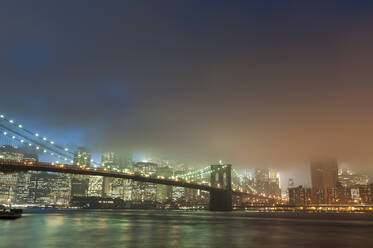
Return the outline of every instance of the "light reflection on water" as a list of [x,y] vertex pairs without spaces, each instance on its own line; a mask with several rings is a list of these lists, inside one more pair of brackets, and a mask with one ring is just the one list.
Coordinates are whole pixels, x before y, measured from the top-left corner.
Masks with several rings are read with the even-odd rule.
[[57,247],[162,247],[302,247],[371,247],[373,243],[373,221],[364,219],[355,221],[349,220],[323,220],[252,217],[252,214],[244,213],[225,213],[166,211],[60,211],[56,212],[24,214],[22,218],[10,221],[0,220],[0,247],[38,247],[42,248]]

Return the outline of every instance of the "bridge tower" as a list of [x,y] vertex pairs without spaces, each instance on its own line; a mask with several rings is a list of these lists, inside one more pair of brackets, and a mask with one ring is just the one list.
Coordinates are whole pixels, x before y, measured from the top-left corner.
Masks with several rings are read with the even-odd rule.
[[218,189],[210,191],[210,196],[209,211],[232,211],[232,203],[231,170],[232,165],[228,164],[221,164],[217,165],[211,165],[211,185]]

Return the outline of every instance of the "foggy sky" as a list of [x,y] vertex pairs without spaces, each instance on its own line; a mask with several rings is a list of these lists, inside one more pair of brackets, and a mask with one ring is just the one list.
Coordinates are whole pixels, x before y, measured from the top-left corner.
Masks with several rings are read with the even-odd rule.
[[372,56],[373,5],[367,1],[308,1],[204,1],[136,1],[33,1],[3,1],[0,8],[0,79],[1,85],[0,112],[7,114],[55,137],[64,143],[86,145],[95,150],[142,151],[192,163],[222,160],[232,163],[237,168],[270,166],[286,171],[303,168],[311,158],[334,158],[352,165],[362,172],[371,173],[373,139]]

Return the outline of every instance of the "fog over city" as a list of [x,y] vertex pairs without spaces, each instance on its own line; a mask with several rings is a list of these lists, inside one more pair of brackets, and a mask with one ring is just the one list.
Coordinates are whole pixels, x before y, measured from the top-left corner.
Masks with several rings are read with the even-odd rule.
[[[133,1],[127,9],[120,0],[104,7],[93,1],[88,8],[85,4],[66,1],[41,5],[29,3],[17,10],[17,1],[8,1],[0,10],[0,50],[1,112],[52,135],[64,143],[88,146],[96,152],[107,150],[122,152],[134,151],[157,155],[195,165],[221,160],[231,163],[237,168],[272,167],[289,174],[303,175],[312,159],[336,158],[357,172],[372,174],[373,149],[373,94],[371,59],[373,55],[372,42],[373,17],[363,4],[353,7],[342,0],[338,6],[326,3],[322,5],[300,2],[296,4],[278,3],[276,11],[262,3],[231,4],[227,7],[224,1],[217,1],[213,6],[195,1],[166,1],[144,5],[142,1]],[[308,176],[304,175],[301,183],[307,183]]]

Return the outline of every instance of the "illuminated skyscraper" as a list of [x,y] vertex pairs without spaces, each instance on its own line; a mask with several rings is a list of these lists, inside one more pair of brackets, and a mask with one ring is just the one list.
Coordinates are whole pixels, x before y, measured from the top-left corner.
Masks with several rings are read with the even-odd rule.
[[[172,186],[164,185],[157,185],[156,188],[156,200],[159,202],[165,202],[171,199],[172,197]],[[164,167],[162,167],[158,168],[157,173],[158,176],[170,177],[172,174],[172,169],[166,166]]]
[[90,167],[91,163],[91,154],[86,148],[82,147],[80,147],[74,152],[73,165],[78,166],[83,166]]
[[[137,182],[132,182],[132,185],[131,200],[139,201],[140,200],[151,201],[155,201],[156,199],[156,191],[157,187],[156,185],[151,183]],[[154,163],[144,162],[139,162],[134,165],[134,172],[137,174],[155,175],[157,171],[158,167],[158,165]]]
[[[102,165],[103,166],[110,169],[119,169],[120,167],[119,159],[116,153],[112,152],[104,152],[101,157],[101,161]],[[102,187],[102,196],[107,197],[111,196],[112,186],[121,188],[121,184],[123,180],[115,180],[113,178],[105,177],[103,178]],[[115,189],[114,191],[120,191],[119,189]],[[115,182],[113,185],[114,180]]]
[[103,177],[101,176],[91,176],[89,177],[88,192],[88,196],[92,196],[101,197],[103,192]]
[[69,201],[70,195],[70,186],[68,178],[68,175],[60,173],[53,174],[45,172],[43,172],[36,174],[31,174],[30,180],[29,191],[29,198],[27,199],[27,203],[37,204],[42,205],[67,205]]
[[[16,195],[17,182],[18,178],[18,173],[14,173],[4,174],[0,171],[0,204],[7,204],[9,200],[12,203],[14,203]],[[18,161],[18,162],[23,160],[23,153],[18,149],[11,146],[4,145],[0,147],[0,159],[16,161]]]
[[18,149],[14,147],[6,145],[4,145],[0,147],[0,159],[16,161],[23,161],[24,154]]
[[258,193],[261,194],[277,196],[281,196],[281,191],[279,185],[279,178],[276,170],[271,169],[267,168],[265,169],[256,169],[255,172],[255,186]]
[[[89,178],[88,176],[80,175],[73,175],[71,179],[71,197],[78,196],[87,196],[88,194],[89,182]],[[81,166],[90,167],[91,163],[91,154],[86,148],[80,147],[74,152],[73,165],[76,166]]]
[[102,152],[101,160],[102,164],[104,167],[119,168],[120,166],[119,158],[117,154],[113,152],[104,152],[103,154]]
[[337,188],[338,172],[338,164],[337,160],[327,160],[325,161],[317,161],[311,162],[311,177],[312,189],[314,193],[320,196],[317,200],[320,203],[324,202],[325,204],[327,201],[327,195],[328,189]]

